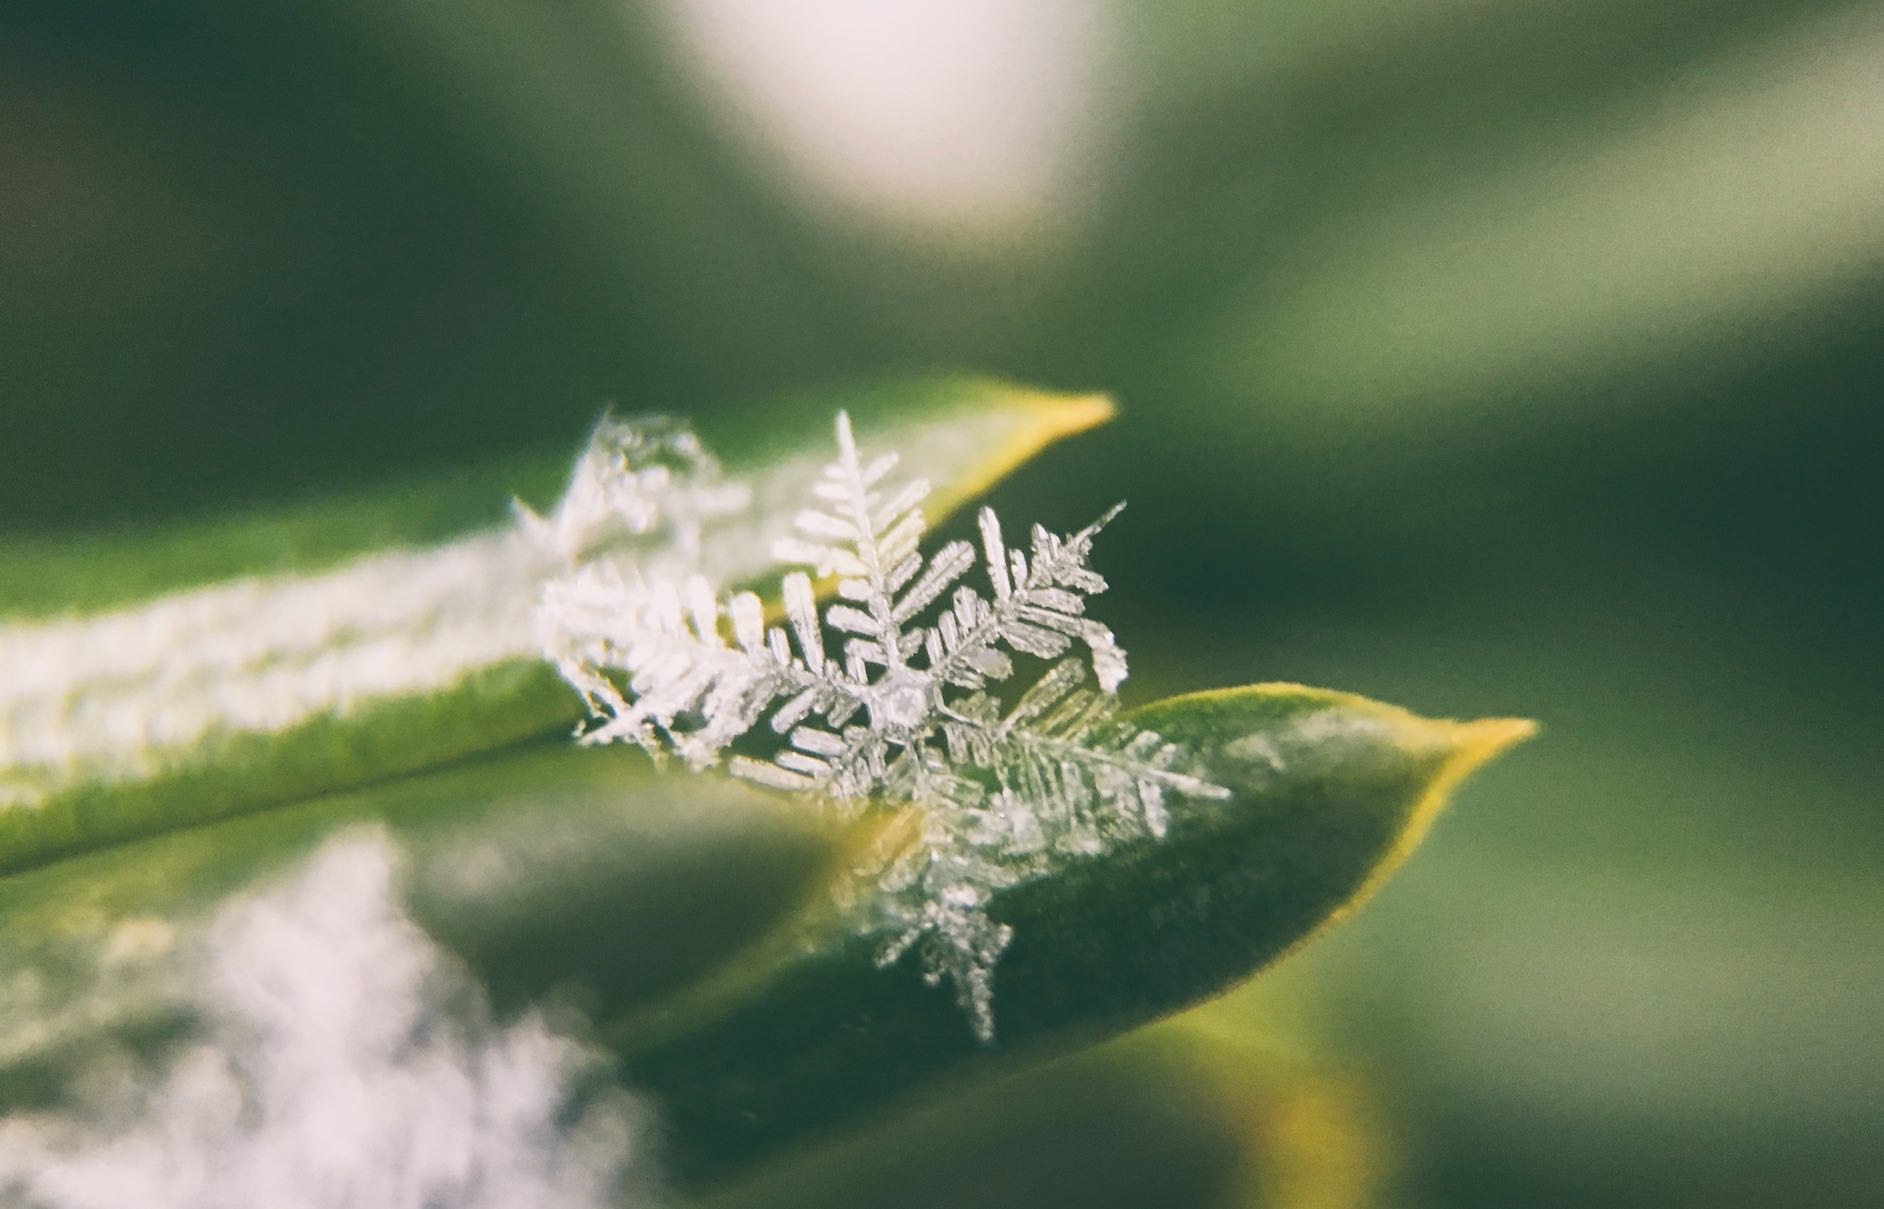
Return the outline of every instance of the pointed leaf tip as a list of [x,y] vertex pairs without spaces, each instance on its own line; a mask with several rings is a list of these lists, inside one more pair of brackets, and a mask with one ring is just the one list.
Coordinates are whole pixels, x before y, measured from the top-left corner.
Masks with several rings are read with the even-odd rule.
[[1464,721],[1438,722],[1452,751],[1420,806],[1436,812],[1454,789],[1472,774],[1512,748],[1536,735],[1540,729],[1538,723],[1530,719],[1501,717]]
[[[1026,462],[1051,445],[1094,428],[1114,418],[1117,409],[1111,397],[1102,393],[1061,393],[1019,388],[991,382],[983,387],[991,396],[1009,400],[1022,418],[1001,433],[989,433],[993,439],[984,444],[985,478],[964,485],[972,489],[965,494],[979,494],[1015,467]],[[951,496],[947,502],[951,508],[959,502]]]
[[[1519,718],[1490,718],[1467,721],[1428,719],[1393,707],[1381,706],[1403,716],[1402,723],[1411,732],[1423,734],[1425,744],[1442,753],[1440,763],[1429,784],[1408,813],[1398,835],[1371,872],[1344,903],[1331,912],[1327,920],[1304,939],[1304,943],[1329,926],[1344,919],[1365,903],[1418,848],[1458,787],[1474,773],[1505,752],[1539,733],[1536,721]],[[1422,740],[1411,740],[1410,746],[1418,745]]]
[[[1429,718],[1364,696],[1281,682],[1178,696],[1139,710],[1134,719],[1189,747],[1220,783],[1253,802],[1291,787],[1328,779],[1328,805],[1372,795],[1379,823],[1392,825],[1395,835],[1375,856],[1375,868],[1338,913],[1352,909],[1416,848],[1455,790],[1469,775],[1538,731],[1537,723],[1524,718],[1491,718],[1465,721]],[[1400,781],[1397,792],[1358,794],[1371,783],[1377,792],[1389,781]]]
[[1040,392],[1037,396],[1046,431],[1042,441],[1049,441],[1081,433],[1111,420],[1117,413],[1116,402],[1104,392],[1082,393]]

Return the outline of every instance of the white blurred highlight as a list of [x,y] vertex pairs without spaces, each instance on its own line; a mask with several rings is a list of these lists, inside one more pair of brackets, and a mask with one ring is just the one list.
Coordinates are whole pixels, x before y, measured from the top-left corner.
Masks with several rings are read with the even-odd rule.
[[198,956],[205,1036],[143,1076],[126,1062],[100,1072],[85,1103],[71,1114],[0,1120],[0,1203],[25,1209],[352,1209],[507,1209],[516,1205],[581,1209],[650,1205],[645,1111],[624,1092],[598,1081],[601,1060],[533,1015],[500,1025],[467,975],[405,916],[397,901],[394,853],[384,833],[368,831],[331,840],[290,882],[227,908]]
[[789,5],[759,0],[663,0],[680,39],[723,102],[795,182],[818,200],[849,214],[989,237],[1017,234],[1051,218],[1097,132],[1095,83],[1101,66],[1098,6],[1091,0],[799,0]]

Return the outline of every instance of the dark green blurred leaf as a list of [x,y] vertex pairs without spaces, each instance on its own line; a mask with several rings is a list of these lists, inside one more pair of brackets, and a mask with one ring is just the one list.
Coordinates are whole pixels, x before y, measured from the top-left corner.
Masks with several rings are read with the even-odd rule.
[[940,1209],[971,1205],[984,1209],[1134,1209],[1360,1209],[1378,1203],[1384,1139],[1366,1088],[1298,1056],[1266,1049],[1186,1017],[1138,1035],[1010,1075],[994,1077],[773,1168],[696,1203],[701,1209]]
[[75,1064],[112,1042],[165,1033],[188,1025],[195,990],[190,964],[209,924],[229,901],[293,870],[331,837],[359,828],[385,828],[405,862],[405,888],[413,916],[470,963],[503,1007],[516,1007],[570,983],[597,1009],[619,1010],[684,985],[788,912],[819,884],[819,877],[842,852],[842,837],[812,815],[720,778],[657,776],[640,754],[555,743],[346,794],[185,829],[0,878],[0,1039],[0,1084],[10,1099],[57,1092]]

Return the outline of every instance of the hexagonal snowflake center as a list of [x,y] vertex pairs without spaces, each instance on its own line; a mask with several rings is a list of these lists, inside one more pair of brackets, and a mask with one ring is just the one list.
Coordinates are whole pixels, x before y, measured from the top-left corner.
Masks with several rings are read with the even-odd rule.
[[907,668],[900,668],[890,673],[871,688],[864,699],[873,729],[880,731],[891,729],[907,730],[920,724],[931,712],[931,677]]

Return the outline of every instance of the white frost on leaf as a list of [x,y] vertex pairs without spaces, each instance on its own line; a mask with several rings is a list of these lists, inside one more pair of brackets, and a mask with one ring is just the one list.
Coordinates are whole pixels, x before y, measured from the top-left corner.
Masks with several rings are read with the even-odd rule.
[[384,550],[323,571],[251,577],[190,589],[103,613],[0,626],[0,809],[36,809],[78,785],[143,780],[216,755],[235,735],[287,733],[318,718],[348,718],[371,702],[448,692],[480,669],[535,657],[541,644],[532,624],[539,584],[575,563],[624,564],[663,573],[694,567],[705,554],[737,567],[763,566],[763,539],[745,540],[733,519],[750,505],[749,485],[728,481],[691,431],[673,420],[622,421],[606,416],[596,427],[558,508],[545,518],[518,504],[519,525],[478,532],[429,548]]
[[[1188,772],[1180,748],[1119,718],[1115,692],[1126,675],[1126,658],[1110,629],[1086,615],[1086,600],[1107,586],[1088,565],[1093,539],[1118,508],[1071,536],[1033,527],[1026,549],[1011,547],[991,509],[979,512],[979,547],[956,540],[923,557],[925,481],[894,482],[895,454],[864,456],[843,413],[837,419],[838,455],[812,489],[817,501],[796,515],[796,535],[779,541],[774,555],[800,567],[781,580],[784,625],[770,625],[756,593],[725,594],[701,574],[671,577],[613,566],[582,566],[547,585],[539,614],[548,656],[583,697],[594,718],[584,742],[634,741],[656,755],[673,752],[697,769],[725,763],[734,774],[777,789],[814,795],[849,817],[878,804],[922,806],[920,836],[877,871],[885,965],[916,949],[932,985],[948,978],[982,1039],[993,1038],[992,974],[1012,932],[987,914],[993,895],[1040,872],[1053,854],[1092,855],[1125,838],[1164,835],[1167,794],[1219,797],[1225,792]],[[1010,705],[995,690],[1017,675],[1016,656],[1046,665]],[[812,577],[835,578],[835,600],[819,612]],[[768,733],[774,750],[763,760],[733,746]],[[980,562],[986,591],[961,581]]]
[[537,1011],[500,1021],[472,977],[409,918],[400,901],[397,854],[385,831],[373,827],[335,837],[284,883],[237,899],[217,916],[202,944],[179,956],[198,1028],[154,1064],[123,1053],[97,1052],[61,1110],[0,1117],[0,1204],[28,1209],[351,1209],[509,1209],[513,1206],[642,1207],[659,1203],[650,1161],[651,1116],[645,1107],[609,1079],[605,1057],[555,1029]]

